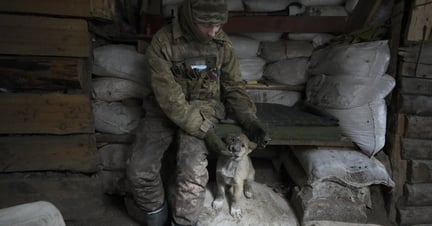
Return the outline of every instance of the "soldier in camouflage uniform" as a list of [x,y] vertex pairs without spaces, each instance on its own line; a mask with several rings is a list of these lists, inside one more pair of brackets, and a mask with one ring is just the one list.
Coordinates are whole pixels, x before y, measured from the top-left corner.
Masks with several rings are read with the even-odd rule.
[[268,140],[267,134],[257,119],[255,106],[246,93],[244,83],[240,77],[239,65],[234,53],[232,45],[227,36],[220,28],[227,20],[228,12],[225,0],[184,0],[179,9],[178,17],[171,24],[164,27],[154,35],[147,54],[150,67],[153,96],[144,102],[146,115],[137,130],[136,139],[127,168],[127,176],[132,188],[133,199],[126,199],[127,210],[134,218],[148,225],[164,225],[167,218],[167,206],[164,189],[160,175],[161,160],[169,145],[176,139],[177,145],[177,167],[175,189],[175,199],[172,203],[172,225],[196,225],[204,201],[205,187],[208,181],[207,158],[209,144],[215,150],[225,153],[225,145],[215,134],[214,130],[220,120],[226,116],[225,111],[241,125],[250,139],[264,146]]

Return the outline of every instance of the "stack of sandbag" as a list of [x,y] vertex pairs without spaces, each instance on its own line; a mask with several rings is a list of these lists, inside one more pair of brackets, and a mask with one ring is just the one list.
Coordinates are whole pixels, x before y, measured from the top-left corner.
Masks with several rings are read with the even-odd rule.
[[97,132],[112,134],[131,134],[137,126],[140,119],[143,114],[142,103],[142,98],[149,94],[148,66],[146,64],[145,55],[138,53],[134,46],[122,45],[105,45],[94,49],[94,58],[92,70],[93,76],[93,87],[92,91],[93,103],[93,109],[95,120],[95,128]]
[[142,99],[150,93],[150,89],[149,68],[146,61],[146,56],[137,52],[135,46],[119,44],[117,45],[111,44],[94,48],[93,56],[94,56],[92,68],[93,77],[92,84],[93,110],[95,121],[95,129],[97,133],[110,138],[102,141],[98,140],[98,151],[100,158],[101,171],[98,173],[103,182],[104,193],[122,195],[126,193],[125,172],[126,160],[130,151],[134,132],[145,112],[142,106]]
[[[305,226],[308,222],[325,221],[351,223],[357,223],[362,224],[368,222],[367,213],[367,208],[374,209],[371,203],[370,190],[370,185],[381,185],[389,187],[394,187],[394,183],[390,177],[384,165],[374,157],[370,158],[357,150],[346,148],[339,148],[293,147],[293,151],[295,160],[298,164],[302,174],[293,174],[294,170],[287,171],[294,180],[298,180],[296,176],[304,174],[300,179],[305,181],[296,185],[291,198],[291,202],[299,217],[300,222]],[[284,164],[292,165],[288,160],[286,156],[282,157]]]
[[[163,0],[161,1],[162,9],[162,13],[163,17],[167,18],[176,17],[178,13],[177,11],[179,6],[183,1],[184,0]],[[229,0],[228,2],[227,0],[228,9],[231,13],[233,11],[237,11],[239,12],[244,11],[244,6],[242,0]]]
[[308,80],[306,90],[306,100],[310,103],[339,119],[339,123],[343,133],[347,136],[368,156],[373,156],[382,149],[385,143],[386,123],[387,115],[386,104],[384,98],[391,92],[395,85],[395,79],[385,73],[387,69],[390,57],[389,48],[386,40],[378,41],[332,46],[316,51],[312,54],[311,62],[308,71],[312,77]]

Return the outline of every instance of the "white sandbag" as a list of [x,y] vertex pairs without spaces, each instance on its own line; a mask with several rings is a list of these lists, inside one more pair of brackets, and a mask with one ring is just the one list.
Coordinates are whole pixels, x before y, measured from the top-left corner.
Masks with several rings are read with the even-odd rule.
[[306,7],[305,16],[348,16],[348,12],[346,10],[344,6],[309,6],[311,7]]
[[386,104],[384,99],[377,99],[370,103],[358,107],[347,109],[341,109],[321,108],[326,112],[337,118],[343,134],[347,136],[352,141],[360,148],[362,152],[368,156],[373,156],[379,152],[384,147],[385,143],[387,112]]
[[289,33],[287,36],[289,40],[309,41],[312,42],[312,46],[315,48],[316,48],[323,45],[327,43],[335,37],[336,36],[328,33]]
[[372,77],[350,76],[333,76],[319,75],[311,77],[307,82],[306,91],[306,101],[313,105],[322,107],[340,109],[347,109],[361,106],[371,102],[377,99],[384,98],[392,91],[395,86],[395,79],[391,76],[386,74],[382,76]]
[[228,6],[228,10],[231,11],[243,11],[245,10],[242,0],[230,0],[226,1],[226,2]]
[[143,115],[143,108],[139,105],[126,105],[122,103],[116,102],[94,101],[92,107],[93,105],[93,112],[95,120],[95,127],[96,131],[105,133],[118,134],[123,134],[132,133],[133,131],[138,125],[142,115]]
[[308,72],[315,75],[325,74],[328,75],[355,75],[369,77],[374,77],[379,75],[383,75],[386,71],[390,60],[390,51],[386,40],[367,42],[352,44],[346,44],[331,46],[315,51],[312,55]]
[[347,148],[339,148],[341,149],[320,147],[321,148],[309,147],[304,146],[302,147],[295,147],[293,152],[308,175],[308,181],[311,185],[325,181],[331,181],[356,188],[360,188],[376,184],[381,184],[390,187],[394,187],[394,183],[388,173],[384,165],[374,157],[370,158],[359,151]]
[[[66,226],[62,215],[59,209],[50,202],[46,201],[36,201],[34,202],[26,203],[12,206],[5,208],[0,208],[0,226]],[[31,186],[29,186],[27,192],[31,193]],[[38,199],[36,197],[28,199]]]
[[313,47],[311,43],[307,41],[283,40],[279,40],[274,42],[261,42],[260,49],[260,57],[264,58],[266,61],[270,62],[277,61],[285,59],[290,59],[300,57],[309,57],[312,55]]
[[288,5],[293,2],[297,2],[294,0],[274,0],[270,1],[266,0],[243,0],[243,2],[247,11],[256,12],[270,12],[274,11],[285,10]]
[[257,56],[259,49],[260,43],[259,41],[245,36],[239,35],[229,35],[229,37],[232,43],[235,53],[238,58],[250,58],[257,57]]
[[306,72],[308,67],[309,59],[302,57],[301,58],[297,58],[281,60],[266,66],[263,75],[267,79],[281,84],[292,85],[298,85],[305,84],[308,79],[308,75]]
[[260,41],[270,41],[270,42],[279,40],[281,37],[283,33],[277,32],[251,32],[249,33],[243,33],[241,34],[245,36]]
[[248,89],[247,92],[248,94],[255,103],[268,103],[279,104],[291,107],[295,105],[296,103],[302,99],[302,94],[303,93],[294,91],[274,90],[260,90]]
[[352,13],[356,7],[359,1],[360,0],[346,0],[345,6],[345,10],[346,9],[348,13]]
[[96,75],[114,77],[131,80],[140,83],[144,85],[149,86],[150,77],[149,68],[147,64],[146,56],[137,52],[134,46],[120,44],[118,45],[107,45],[95,48],[93,53],[94,55],[92,73]]
[[138,83],[129,80],[116,78],[104,77],[99,78],[92,79],[92,94],[93,98],[97,100],[109,101],[117,101],[130,98],[139,98],[141,99],[146,96],[151,92],[148,88]]
[[261,79],[263,75],[264,65],[265,67],[266,61],[259,57],[253,57],[255,58],[239,59],[239,61],[241,74],[241,78],[246,81],[256,81]]
[[340,5],[344,4],[346,0],[300,0],[299,2],[304,5],[307,6],[331,6]]

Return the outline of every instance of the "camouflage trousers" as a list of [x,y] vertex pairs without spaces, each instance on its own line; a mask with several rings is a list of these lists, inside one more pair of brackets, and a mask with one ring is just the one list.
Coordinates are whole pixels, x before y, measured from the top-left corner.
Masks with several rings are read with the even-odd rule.
[[205,187],[208,181],[207,162],[208,151],[203,140],[187,134],[181,130],[165,117],[161,117],[161,114],[153,114],[148,112],[146,116],[142,121],[136,132],[136,141],[133,146],[132,152],[128,162],[127,171],[127,177],[130,184],[133,197],[138,207],[145,211],[152,211],[161,207],[166,200],[164,188],[160,173],[162,165],[162,158],[172,142],[176,139],[178,144],[176,171],[176,179],[174,191],[174,199],[170,200],[172,210],[173,220],[178,224],[187,225],[191,225],[197,222],[201,210],[203,206],[205,191]]

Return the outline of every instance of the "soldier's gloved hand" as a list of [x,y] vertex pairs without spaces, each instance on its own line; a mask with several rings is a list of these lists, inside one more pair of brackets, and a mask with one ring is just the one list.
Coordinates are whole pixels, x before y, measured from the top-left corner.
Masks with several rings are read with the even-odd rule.
[[257,120],[251,120],[249,121],[244,123],[244,128],[245,132],[249,139],[250,139],[256,143],[257,143],[258,147],[261,148],[265,148],[266,146],[271,140],[270,135],[269,137],[268,132],[261,123]]
[[209,130],[204,138],[206,145],[208,149],[222,155],[229,156],[231,157],[234,156],[233,153],[228,150],[226,146],[225,142],[223,142],[221,138],[213,131],[215,130]]

